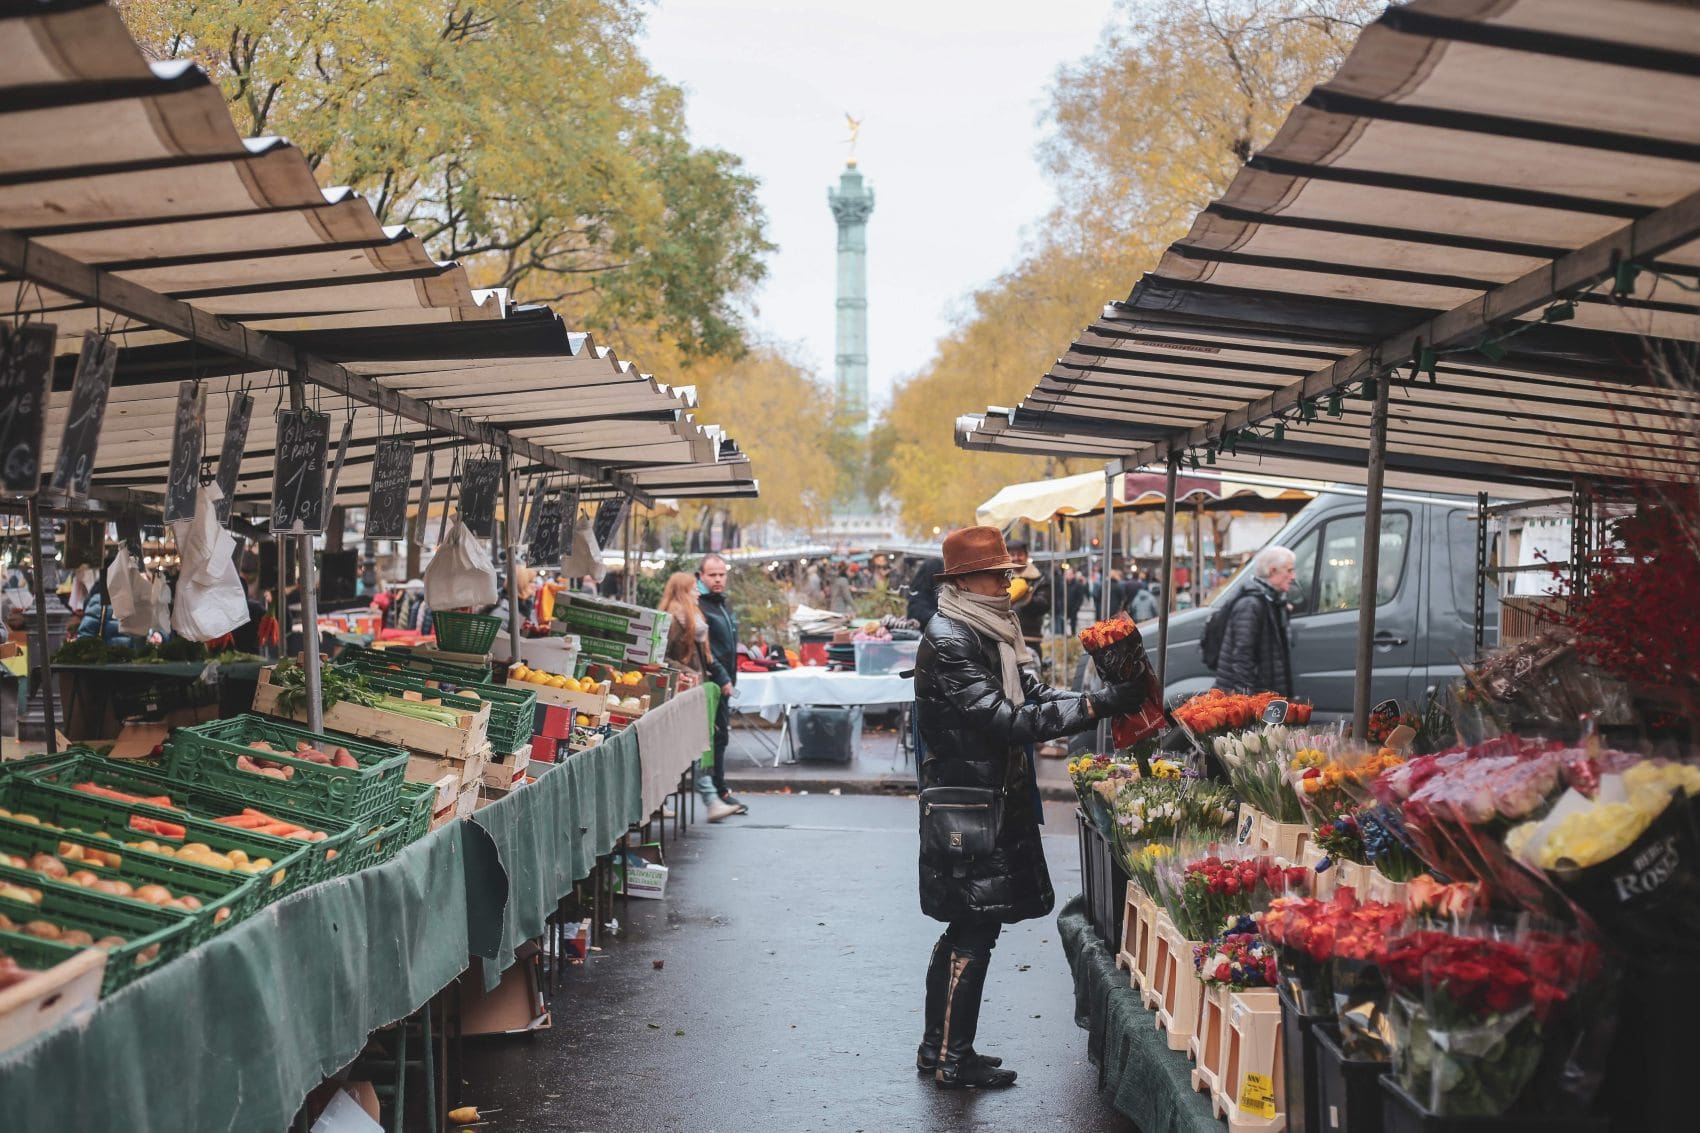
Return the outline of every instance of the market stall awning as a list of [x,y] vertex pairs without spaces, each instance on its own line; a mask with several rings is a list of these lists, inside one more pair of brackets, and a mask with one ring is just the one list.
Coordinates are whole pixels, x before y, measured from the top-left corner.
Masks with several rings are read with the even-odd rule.
[[985,423],[957,431],[966,448],[1032,444],[1074,452],[1093,443],[1139,467],[1187,453],[1227,471],[1270,471],[1285,462],[1364,469],[1371,407],[1364,381],[1393,373],[1387,456],[1389,485],[1404,477],[1468,478],[1492,484],[1559,485],[1573,477],[1684,477],[1700,472],[1692,395],[1673,388],[1669,376],[1700,337],[1700,126],[1700,18],[1690,6],[1612,0],[1415,0],[1370,24],[1334,78],[1317,88],[1125,300],[1087,328],[1008,418],[1008,444],[989,444]]
[[420,483],[429,451],[440,488],[457,450],[511,448],[519,471],[548,472],[568,487],[602,483],[647,496],[632,477],[640,469],[717,464],[724,437],[693,419],[694,390],[670,388],[542,308],[512,307],[504,293],[476,290],[460,264],[435,262],[412,232],[380,224],[369,203],[348,189],[319,187],[305,156],[283,139],[240,137],[217,85],[191,64],[147,62],[110,6],[70,0],[0,6],[0,132],[9,142],[0,158],[0,302],[59,331],[44,466],[52,469],[83,331],[108,329],[122,347],[94,471],[102,489],[162,487],[179,382],[198,379],[207,393],[207,449],[216,454],[232,401],[243,390],[257,399],[237,487],[238,502],[259,506],[269,495],[277,407],[290,370],[317,386],[308,404],[333,416],[333,441],[351,413],[352,437],[336,494],[341,503],[364,501],[378,439],[400,435],[416,441],[414,483]]

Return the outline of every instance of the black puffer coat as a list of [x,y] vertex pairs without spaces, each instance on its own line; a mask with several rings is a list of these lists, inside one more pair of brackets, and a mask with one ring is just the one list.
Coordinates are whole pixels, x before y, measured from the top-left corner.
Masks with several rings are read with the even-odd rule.
[[1215,686],[1229,692],[1248,693],[1272,691],[1288,698],[1294,694],[1288,631],[1289,617],[1286,597],[1261,579],[1254,579],[1237,595],[1224,615],[1228,618],[1220,649]]
[[940,612],[928,622],[917,657],[915,689],[917,718],[926,756],[921,765],[921,787],[950,786],[1002,789],[1005,793],[998,840],[991,856],[961,864],[920,858],[920,897],[923,913],[940,920],[979,919],[1011,923],[1048,914],[1055,901],[1043,853],[1031,789],[1026,744],[1087,730],[1095,724],[1085,695],[1044,687],[1028,668],[1021,671],[1025,701],[1019,708],[1002,691],[997,647],[963,624]]

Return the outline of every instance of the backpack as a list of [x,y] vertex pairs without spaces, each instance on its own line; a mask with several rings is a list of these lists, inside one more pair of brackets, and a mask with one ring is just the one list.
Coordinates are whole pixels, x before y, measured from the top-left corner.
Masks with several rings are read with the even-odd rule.
[[1207,619],[1200,642],[1201,655],[1205,666],[1212,672],[1217,670],[1227,626],[1235,606],[1244,598],[1256,598],[1249,590],[1241,590],[1228,604],[1215,608]]

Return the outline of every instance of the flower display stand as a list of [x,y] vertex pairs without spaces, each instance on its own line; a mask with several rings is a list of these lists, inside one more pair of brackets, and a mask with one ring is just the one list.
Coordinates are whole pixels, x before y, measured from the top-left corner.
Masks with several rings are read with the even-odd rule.
[[1141,1000],[1147,1009],[1159,1012],[1163,1009],[1168,976],[1171,940],[1176,935],[1166,911],[1159,910],[1152,927],[1149,946],[1150,962],[1142,988]]
[[1376,873],[1368,867],[1350,861],[1336,860],[1329,872],[1336,873],[1335,890],[1348,887],[1354,889],[1360,901],[1370,899],[1370,877]]
[[1258,808],[1249,803],[1242,802],[1239,807],[1238,814],[1234,830],[1234,840],[1237,845],[1247,845],[1256,846],[1260,844],[1263,825],[1268,819]]
[[1130,880],[1126,883],[1122,919],[1121,947],[1116,956],[1117,968],[1130,972],[1130,987],[1139,987],[1136,958],[1138,911],[1138,902],[1141,891],[1136,883]]
[[1391,881],[1372,866],[1365,867],[1366,879],[1367,899],[1402,906],[1406,905],[1408,883]]
[[1193,961],[1193,949],[1198,942],[1186,940],[1171,923],[1166,926],[1165,950],[1159,968],[1158,978],[1163,1000],[1156,1010],[1156,1026],[1165,1033],[1170,1050],[1185,1051],[1198,1015],[1198,998],[1202,991],[1202,983],[1198,980]]
[[1224,1045],[1223,1041],[1230,990],[1225,984],[1211,984],[1204,986],[1199,998],[1198,1021],[1188,1045],[1188,1055],[1197,1063],[1191,1073],[1191,1083],[1194,1090],[1213,1095],[1220,1085]]
[[1252,989],[1229,993],[1222,1034],[1222,1069],[1212,1099],[1217,1116],[1225,1118],[1231,1133],[1242,1131],[1277,1133],[1286,1129],[1286,1112],[1281,1009],[1278,993],[1272,989]]
[[1259,840],[1259,847],[1263,852],[1296,863],[1303,860],[1303,854],[1310,841],[1310,828],[1303,823],[1278,823],[1264,815]]
[[1159,911],[1156,901],[1140,891],[1136,905],[1134,964],[1132,979],[1132,986],[1138,989],[1148,988],[1153,978],[1153,965],[1157,923]]

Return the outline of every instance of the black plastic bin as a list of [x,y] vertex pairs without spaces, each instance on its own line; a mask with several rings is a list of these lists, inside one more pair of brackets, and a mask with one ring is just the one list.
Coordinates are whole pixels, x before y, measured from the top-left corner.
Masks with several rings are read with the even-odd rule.
[[1328,1133],[1321,1113],[1317,1033],[1331,1031],[1335,1024],[1332,1016],[1303,1014],[1284,985],[1278,991],[1282,1012],[1282,1039],[1286,1100],[1287,1128],[1293,1133]]
[[1313,1108],[1320,1123],[1321,1133],[1383,1133],[1382,1115],[1383,1101],[1378,1080],[1390,1070],[1390,1064],[1384,1061],[1346,1059],[1335,1037],[1326,1029],[1318,1027],[1311,1031],[1316,1053],[1316,1076],[1317,1092]]
[[1379,1087],[1382,1093],[1381,1133],[1605,1133],[1610,1127],[1609,1118],[1588,1114],[1537,1114],[1478,1117],[1439,1116],[1427,1111],[1403,1089],[1392,1074],[1381,1076]]

